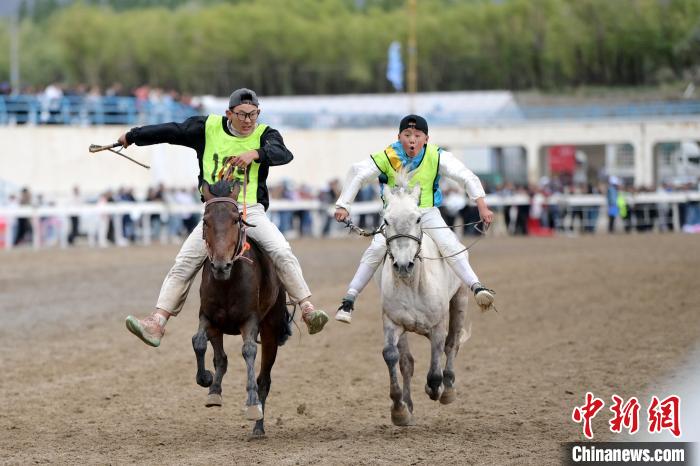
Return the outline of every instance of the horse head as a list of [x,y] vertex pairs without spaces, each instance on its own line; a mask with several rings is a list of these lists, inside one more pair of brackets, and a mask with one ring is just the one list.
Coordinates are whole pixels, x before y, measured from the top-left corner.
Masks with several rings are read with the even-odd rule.
[[217,280],[229,280],[233,264],[244,252],[245,236],[245,227],[249,226],[242,217],[236,202],[240,189],[240,184],[222,180],[211,186],[205,182],[202,187],[202,192],[205,202],[205,206],[203,218],[203,236],[213,276]]
[[418,207],[420,195],[420,185],[416,184],[413,188],[408,188],[408,177],[399,175],[395,189],[385,189],[384,198],[386,204],[384,212],[384,223],[383,228],[387,243],[387,253],[392,263],[395,273],[401,278],[407,278],[412,275],[416,260],[419,256],[422,242],[421,213]]

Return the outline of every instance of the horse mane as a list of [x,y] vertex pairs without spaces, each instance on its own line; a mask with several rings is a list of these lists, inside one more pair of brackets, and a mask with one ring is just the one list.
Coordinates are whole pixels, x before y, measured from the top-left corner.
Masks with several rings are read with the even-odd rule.
[[395,180],[395,186],[393,190],[395,193],[404,192],[404,193],[409,192],[409,182],[411,178],[410,173],[405,167],[401,167],[396,173]]
[[221,179],[214,184],[209,186],[209,189],[212,195],[216,197],[229,197],[235,185],[233,181]]

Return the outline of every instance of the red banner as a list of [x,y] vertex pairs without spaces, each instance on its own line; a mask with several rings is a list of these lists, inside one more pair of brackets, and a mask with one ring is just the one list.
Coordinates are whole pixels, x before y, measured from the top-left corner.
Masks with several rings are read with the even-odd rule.
[[574,173],[576,163],[575,154],[576,150],[575,146],[565,145],[560,145],[556,146],[552,146],[548,148],[549,168],[551,173]]

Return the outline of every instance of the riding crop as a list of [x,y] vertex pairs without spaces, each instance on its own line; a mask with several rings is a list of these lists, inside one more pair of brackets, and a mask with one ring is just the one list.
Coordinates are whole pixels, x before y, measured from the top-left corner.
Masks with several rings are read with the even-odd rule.
[[[89,152],[94,153],[106,150],[125,158],[132,162],[145,168],[150,170],[150,166],[142,163],[126,155],[121,152],[124,148],[121,143],[117,142],[112,144],[101,146],[102,145],[91,144],[89,147]],[[117,147],[121,147],[121,149],[115,150],[113,149]]]

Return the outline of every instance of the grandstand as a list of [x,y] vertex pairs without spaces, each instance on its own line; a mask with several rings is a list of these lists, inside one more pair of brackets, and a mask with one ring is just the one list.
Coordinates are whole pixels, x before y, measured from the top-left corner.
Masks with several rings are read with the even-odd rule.
[[[437,92],[412,95],[404,93],[320,96],[271,96],[264,99],[265,117],[270,124],[280,127],[301,129],[320,128],[366,128],[391,126],[405,114],[417,112],[427,117],[433,126],[477,126],[487,124],[505,124],[524,121],[665,118],[683,117],[700,115],[700,100],[601,103],[597,104],[537,105],[519,103],[515,93],[507,91],[483,91],[479,92]],[[41,94],[0,94],[0,124],[122,125],[139,125],[181,120],[199,113],[220,113],[226,106],[226,97],[203,96],[192,99],[196,106],[169,99],[156,101],[141,99],[131,96],[105,96],[73,95],[51,98]]]

